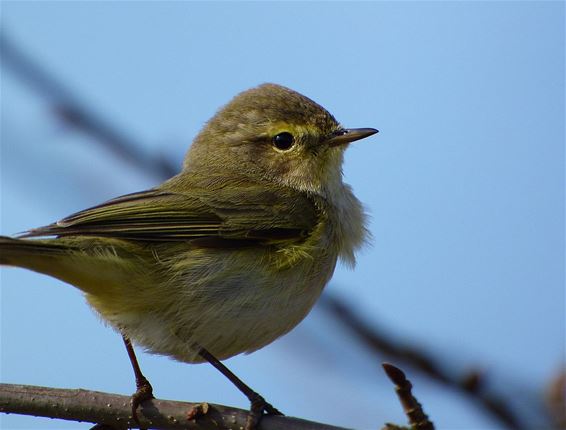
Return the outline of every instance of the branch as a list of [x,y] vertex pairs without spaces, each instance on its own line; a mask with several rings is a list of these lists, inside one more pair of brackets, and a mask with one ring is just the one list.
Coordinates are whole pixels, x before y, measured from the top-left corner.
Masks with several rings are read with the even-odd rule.
[[[409,420],[410,430],[434,430],[435,428],[433,424],[425,413],[421,405],[412,393],[412,384],[406,377],[403,371],[391,364],[383,362],[382,366],[387,375],[394,384],[398,397],[405,412]],[[404,428],[393,424],[387,423],[383,430],[399,430]]]
[[486,391],[484,378],[478,371],[472,371],[465,375],[455,376],[444,370],[443,366],[426,351],[417,349],[393,340],[392,338],[361,318],[360,313],[345,304],[343,300],[327,295],[320,301],[321,305],[346,327],[355,333],[364,345],[375,352],[386,355],[391,358],[402,361],[412,366],[432,379],[460,392],[476,403],[479,407],[510,429],[521,429],[525,428],[511,406],[503,397]]
[[41,66],[13,43],[4,31],[0,31],[0,52],[2,59],[2,66],[10,70],[49,103],[52,111],[68,125],[94,138],[100,144],[122,159],[146,172],[151,172],[157,176],[167,178],[177,173],[178,168],[163,158],[150,156],[141,152],[137,141],[123,132],[106,118],[96,112],[85,103],[83,103],[74,95],[72,90],[54,75],[49,73]]
[[[110,428],[115,429],[138,428],[138,424],[133,421],[131,415],[130,397],[121,395],[78,389],[61,389],[23,385],[7,384],[0,384],[0,412],[46,417],[66,420],[90,422],[98,424],[97,428]],[[138,414],[142,428],[163,429],[225,430],[245,427],[249,411],[220,405],[204,403],[193,403],[156,399],[143,403]],[[347,430],[343,428],[289,417],[265,415],[262,419],[259,429],[266,430]]]

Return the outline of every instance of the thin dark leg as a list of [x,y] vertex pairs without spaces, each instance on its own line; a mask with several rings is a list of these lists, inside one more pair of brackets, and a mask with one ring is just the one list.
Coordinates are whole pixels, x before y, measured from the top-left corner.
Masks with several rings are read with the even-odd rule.
[[142,373],[140,368],[132,345],[130,341],[126,336],[122,335],[125,346],[134,371],[136,383],[136,391],[132,396],[132,417],[137,424],[140,424],[137,414],[137,410],[141,403],[147,400],[154,399],[152,386]]
[[273,415],[284,415],[270,404],[260,395],[248,386],[223,364],[205,349],[201,347],[199,351],[199,355],[206,360],[225,376],[248,398],[251,404],[250,413],[246,426],[246,430],[251,430],[256,428],[264,412]]

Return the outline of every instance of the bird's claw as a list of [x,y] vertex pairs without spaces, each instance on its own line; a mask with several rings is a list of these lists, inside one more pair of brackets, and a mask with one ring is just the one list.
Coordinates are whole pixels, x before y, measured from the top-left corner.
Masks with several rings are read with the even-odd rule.
[[135,393],[131,396],[132,414],[132,418],[139,427],[142,428],[139,419],[137,412],[138,407],[144,402],[148,400],[154,399],[153,393],[153,389],[151,385],[148,380],[144,378],[145,379],[136,381],[137,388]]
[[260,395],[256,393],[254,397],[251,399],[251,403],[250,412],[246,423],[245,430],[256,430],[259,423],[264,414],[273,415],[278,415],[282,416],[283,414],[269,403]]

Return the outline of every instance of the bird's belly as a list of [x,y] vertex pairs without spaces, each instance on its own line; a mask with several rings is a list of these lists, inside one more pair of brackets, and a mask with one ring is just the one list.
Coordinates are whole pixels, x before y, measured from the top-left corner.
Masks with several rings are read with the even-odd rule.
[[278,269],[268,264],[255,251],[247,255],[240,250],[236,255],[227,251],[211,257],[210,253],[206,253],[206,261],[199,260],[198,254],[178,261],[177,276],[163,283],[155,297],[145,298],[144,303],[155,303],[152,307],[142,311],[121,312],[103,316],[135,342],[150,352],[171,356],[179,361],[192,362],[203,361],[198,355],[198,347],[203,347],[221,360],[245,352],[252,352],[268,344],[289,331],[307,315],[332,275],[336,262],[336,257],[324,253],[300,259],[289,267]]

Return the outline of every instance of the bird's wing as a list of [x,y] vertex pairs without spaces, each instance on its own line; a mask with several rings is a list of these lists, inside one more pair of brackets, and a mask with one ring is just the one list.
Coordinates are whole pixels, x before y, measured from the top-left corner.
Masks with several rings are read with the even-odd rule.
[[229,192],[223,187],[211,190],[200,188],[181,193],[168,190],[156,189],[126,195],[71,215],[56,223],[28,231],[21,237],[56,236],[94,236],[143,241],[200,241],[202,245],[217,246],[219,240],[227,242],[281,240],[305,237],[317,222],[318,214],[315,203],[307,196],[288,188],[268,190],[264,187],[252,184],[238,186],[238,192]]

